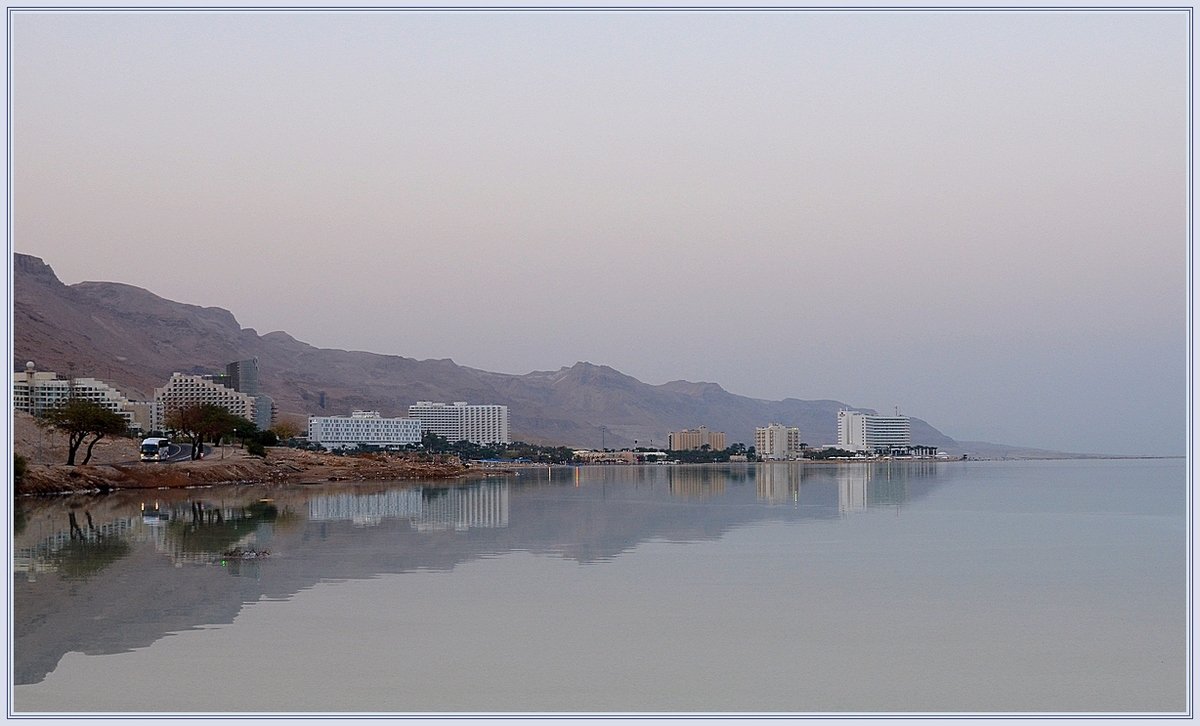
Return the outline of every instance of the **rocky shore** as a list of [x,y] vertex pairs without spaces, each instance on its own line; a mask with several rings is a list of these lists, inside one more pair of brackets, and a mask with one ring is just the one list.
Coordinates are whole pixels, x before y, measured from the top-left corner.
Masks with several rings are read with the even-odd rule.
[[278,447],[268,448],[266,457],[252,456],[237,446],[214,449],[202,460],[177,463],[139,462],[138,440],[123,437],[105,438],[96,445],[90,465],[66,466],[66,436],[40,428],[30,415],[14,411],[13,450],[28,461],[26,474],[15,488],[16,496],[130,489],[178,488],[235,484],[312,483],[322,482],[412,479],[454,479],[468,476],[472,471],[455,457],[433,458],[415,454],[371,454],[343,456]]
[[154,489],[239,484],[312,483],[321,482],[414,479],[448,479],[465,477],[472,471],[457,459],[429,460],[399,455],[377,454],[342,456],[280,448],[268,449],[267,457],[252,457],[239,450],[227,451],[224,458],[215,453],[200,461],[176,463],[108,463],[84,466],[31,464],[22,480],[15,488],[16,495],[31,495],[127,489]]

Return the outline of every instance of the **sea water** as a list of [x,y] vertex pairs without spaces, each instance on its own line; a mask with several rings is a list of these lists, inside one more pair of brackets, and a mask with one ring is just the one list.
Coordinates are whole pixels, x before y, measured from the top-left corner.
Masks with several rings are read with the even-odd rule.
[[609,466],[525,470],[468,482],[402,482],[124,492],[104,496],[19,500],[12,566],[12,708],[15,712],[628,713],[1179,713],[1188,709],[1189,501],[1184,460],[1049,461]]

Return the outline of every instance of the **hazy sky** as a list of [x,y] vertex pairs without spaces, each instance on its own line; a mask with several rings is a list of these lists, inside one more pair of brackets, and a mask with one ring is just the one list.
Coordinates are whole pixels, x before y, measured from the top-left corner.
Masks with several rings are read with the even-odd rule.
[[454,361],[489,370],[522,374],[591,360],[656,384],[680,378],[718,382],[734,393],[763,398],[824,398],[922,417],[953,437],[1076,451],[1183,454],[1186,439],[1189,83],[1188,15],[1183,11],[407,12],[19,12],[11,23],[12,249],[44,258],[65,282],[108,280],[130,283],[178,301],[226,308],[259,333],[282,329],[313,345]]

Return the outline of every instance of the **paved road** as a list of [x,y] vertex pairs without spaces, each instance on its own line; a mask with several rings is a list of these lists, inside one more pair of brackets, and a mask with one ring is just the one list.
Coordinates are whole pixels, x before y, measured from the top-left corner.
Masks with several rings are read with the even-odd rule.
[[164,463],[170,463],[189,460],[192,448],[190,444],[179,444],[171,443],[168,449],[168,457],[161,462]]
[[[155,462],[144,462],[157,464],[170,463],[176,463],[190,460],[193,447],[189,444],[181,444],[171,443],[168,448],[168,458]],[[211,446],[205,444],[204,451],[204,457],[210,457],[213,450]],[[122,464],[132,464],[141,463],[140,459],[126,462],[119,462]]]

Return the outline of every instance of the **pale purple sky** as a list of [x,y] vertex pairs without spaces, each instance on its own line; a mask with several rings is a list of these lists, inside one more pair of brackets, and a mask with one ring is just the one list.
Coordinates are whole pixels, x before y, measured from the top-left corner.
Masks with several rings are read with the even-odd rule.
[[952,437],[1075,451],[1182,455],[1186,438],[1189,29],[1184,11],[400,12],[19,12],[11,21],[12,249],[44,258],[65,282],[108,280],[130,283],[178,301],[226,308],[259,333],[282,329],[313,345],[454,361],[486,370],[522,373],[592,360],[655,384],[680,378],[718,382],[734,393],[761,398],[824,398],[922,417]]

